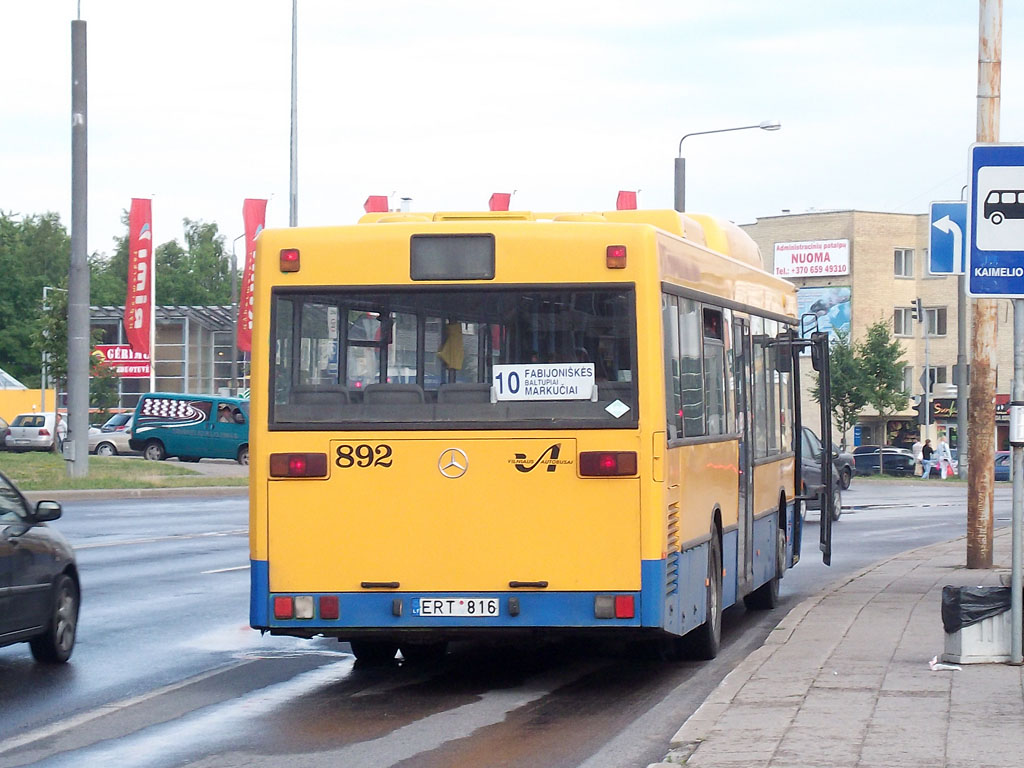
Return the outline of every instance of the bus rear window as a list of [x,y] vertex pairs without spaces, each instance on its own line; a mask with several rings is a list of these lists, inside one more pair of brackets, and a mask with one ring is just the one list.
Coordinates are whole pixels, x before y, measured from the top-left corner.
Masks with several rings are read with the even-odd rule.
[[407,290],[275,291],[273,299],[272,398],[271,427],[289,429],[368,428],[467,428],[500,425],[532,427],[636,427],[637,417],[634,291],[629,287],[543,287],[525,287]]

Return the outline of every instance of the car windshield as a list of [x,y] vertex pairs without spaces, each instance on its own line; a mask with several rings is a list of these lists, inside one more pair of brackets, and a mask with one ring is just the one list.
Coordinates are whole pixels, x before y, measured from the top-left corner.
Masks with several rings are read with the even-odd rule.
[[4,476],[0,475],[0,522],[7,523],[19,522],[24,520],[26,511],[22,498],[19,494]]
[[101,429],[104,431],[112,431],[117,428],[125,426],[130,421],[132,414],[128,413],[122,413],[111,416],[103,425]]

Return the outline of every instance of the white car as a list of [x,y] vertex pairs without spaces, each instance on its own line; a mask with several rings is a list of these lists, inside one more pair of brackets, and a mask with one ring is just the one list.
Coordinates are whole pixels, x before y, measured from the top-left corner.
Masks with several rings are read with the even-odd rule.
[[121,454],[133,454],[138,453],[130,448],[129,442],[134,413],[124,413],[114,415],[96,431],[90,430],[89,437],[89,452],[102,456],[113,456]]
[[5,438],[6,447],[10,450],[18,451],[27,450],[52,450],[54,446],[56,416],[55,412],[35,412],[18,414],[11,423],[8,433]]

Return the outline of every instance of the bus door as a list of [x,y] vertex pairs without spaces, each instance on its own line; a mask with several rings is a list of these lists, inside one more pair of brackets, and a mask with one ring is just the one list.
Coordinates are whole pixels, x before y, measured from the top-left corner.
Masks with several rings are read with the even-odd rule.
[[733,322],[732,367],[731,373],[734,383],[735,422],[739,433],[738,462],[739,466],[738,543],[737,561],[739,578],[739,594],[748,593],[753,585],[753,495],[752,446],[750,412],[750,362],[751,358],[749,324],[744,318],[735,318]]

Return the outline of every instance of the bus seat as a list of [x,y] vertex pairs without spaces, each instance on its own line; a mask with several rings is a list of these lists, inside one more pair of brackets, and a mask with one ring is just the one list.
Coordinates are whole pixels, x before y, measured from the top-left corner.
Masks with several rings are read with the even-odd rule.
[[363,402],[367,405],[375,405],[420,404],[425,402],[424,392],[421,387],[416,384],[390,383],[368,384],[363,391]]
[[491,383],[446,383],[439,385],[437,403],[442,404],[477,403],[490,403],[490,397]]
[[292,390],[294,404],[307,405],[323,404],[327,405],[346,404],[350,402],[349,394],[347,388],[341,385],[296,385]]

